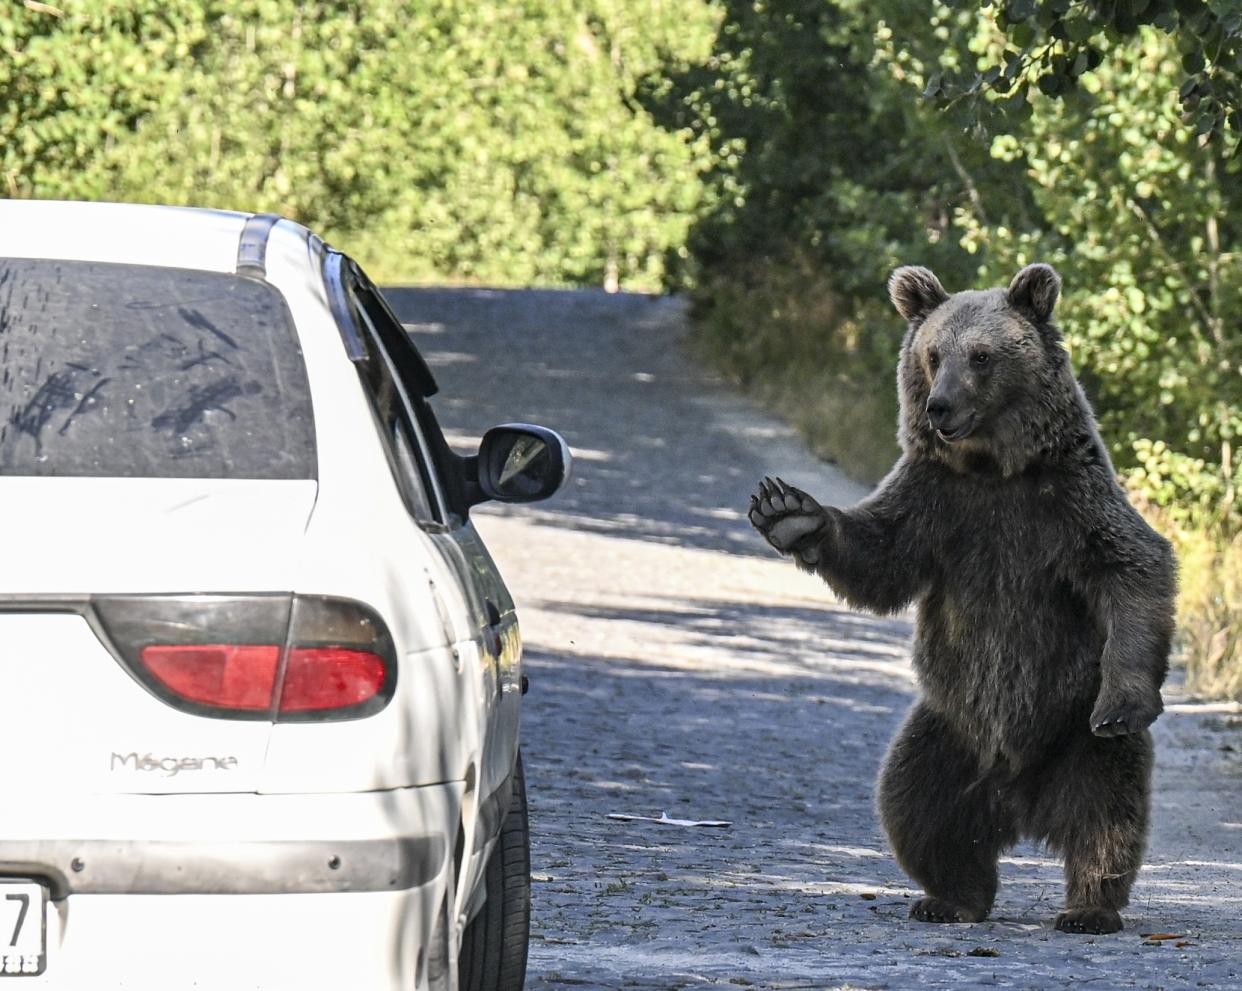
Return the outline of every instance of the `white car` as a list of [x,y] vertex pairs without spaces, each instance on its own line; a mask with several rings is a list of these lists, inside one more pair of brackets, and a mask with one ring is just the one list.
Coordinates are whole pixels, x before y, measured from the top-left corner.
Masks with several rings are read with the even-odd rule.
[[554,432],[515,423],[488,431],[475,458],[452,454],[430,409],[435,380],[381,295],[354,263],[299,225],[270,216],[135,205],[0,201],[0,852],[0,986],[202,989],[520,989],[524,978],[529,908],[529,854],[518,733],[523,677],[513,602],[467,515],[482,500],[532,501],[552,495],[568,476],[569,451]]

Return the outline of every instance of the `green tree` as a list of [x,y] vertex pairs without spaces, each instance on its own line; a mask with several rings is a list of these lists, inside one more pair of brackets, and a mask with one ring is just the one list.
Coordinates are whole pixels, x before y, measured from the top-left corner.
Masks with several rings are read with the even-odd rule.
[[8,194],[145,200],[274,211],[305,221],[366,258],[383,277],[444,276],[514,284],[541,282],[615,283],[655,288],[666,256],[679,250],[700,192],[696,150],[679,135],[660,129],[634,98],[638,82],[664,64],[698,58],[710,40],[716,16],[702,1],[445,0],[322,0],[297,5],[286,0],[186,0],[65,2],[61,11],[33,2],[0,5],[0,129]]
[[188,3],[102,0],[75,14],[47,4],[11,0],[0,7],[0,169],[3,173],[3,191],[12,196],[34,194],[52,197],[98,197],[107,189],[90,170],[101,151],[127,138],[160,87],[163,67],[174,57],[184,57],[186,51],[144,51],[144,38],[156,25],[162,34],[175,35],[190,14]]
[[1234,492],[1241,477],[1234,449],[1242,426],[1242,285],[1242,186],[1237,163],[1219,143],[1202,147],[1164,96],[1183,72],[1178,50],[1160,31],[1143,30],[1082,85],[1080,98],[1053,106],[1050,97],[1035,96],[1035,111],[1020,135],[998,135],[991,144],[993,155],[1023,163],[1043,223],[1018,230],[976,225],[962,236],[989,245],[984,273],[996,280],[1020,263],[1040,258],[1058,265],[1067,283],[1062,313],[1076,362],[1094,401],[1116,462],[1153,499],[1182,519],[1203,523],[1235,516]]
[[[692,231],[690,276],[712,349],[741,381],[776,377],[787,392],[796,368],[805,388],[810,365],[837,369],[828,389],[848,395],[847,410],[831,408],[813,424],[836,454],[859,432],[878,445],[879,429],[863,430],[848,414],[856,407],[879,419],[887,410],[867,397],[889,385],[899,326],[878,308],[885,274],[899,262],[929,263],[950,287],[1006,283],[1021,265],[1040,259],[1057,264],[1067,283],[1060,314],[1116,463],[1147,496],[1187,521],[1232,518],[1238,470],[1234,449],[1242,420],[1239,240],[1239,165],[1220,142],[1206,145],[1184,126],[1170,93],[1185,70],[1182,54],[1165,30],[1139,28],[1067,94],[988,88],[995,79],[984,67],[1003,57],[1013,19],[999,24],[990,11],[944,4],[922,9],[888,0],[867,5],[781,0],[757,3],[729,2],[711,59],[678,80],[675,124],[696,128],[708,138],[715,158],[709,174],[710,207]],[[951,79],[970,77],[984,111],[968,101],[937,102]],[[807,295],[824,297],[825,305],[807,305]]]
[[[894,23],[876,24],[877,7],[850,0],[725,0],[720,30],[707,60],[652,87],[649,102],[668,126],[701,135],[712,151],[705,209],[689,235],[690,262],[679,273],[680,284],[692,289],[704,344],[735,378],[769,393],[774,402],[796,393],[795,414],[823,451],[862,475],[876,477],[892,465],[896,397],[891,374],[903,328],[886,301],[885,279],[895,265],[915,261],[935,267],[948,284],[973,284],[981,260],[960,240],[960,216],[985,211],[984,220],[1002,223],[1011,212],[1032,210],[1020,167],[998,159],[953,121],[923,105],[917,96],[947,46],[933,37],[926,15],[915,16],[893,1]],[[959,14],[947,23],[960,35],[975,22]],[[918,45],[900,36],[909,28]]]
[[1242,4],[1237,0],[1009,0],[981,4],[983,11],[996,11],[1007,43],[979,65],[968,65],[940,76],[931,95],[950,102],[965,99],[974,113],[986,118],[991,107],[982,94],[1029,94],[1035,90],[1054,99],[1073,92],[1083,80],[1115,56],[1124,64],[1129,49],[1146,47],[1154,31],[1164,33],[1176,47],[1180,70],[1161,78],[1166,87],[1159,96],[1181,103],[1189,128],[1206,142],[1232,134],[1233,151],[1242,145]]

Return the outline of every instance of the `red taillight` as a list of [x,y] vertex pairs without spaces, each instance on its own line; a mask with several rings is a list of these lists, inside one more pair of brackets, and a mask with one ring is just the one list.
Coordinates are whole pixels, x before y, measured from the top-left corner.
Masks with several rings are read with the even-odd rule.
[[168,690],[191,702],[232,709],[266,711],[270,709],[281,649],[279,645],[228,645],[224,644],[170,645],[157,644],[142,647],[140,656],[143,664]]
[[230,596],[202,595],[101,597],[93,601],[94,611],[111,648],[152,692],[175,707],[202,715],[241,719],[274,719],[280,721],[315,721],[359,718],[382,710],[393,695],[397,670],[394,645],[382,619],[372,609],[355,601],[322,596],[277,594]]
[[386,668],[383,659],[371,652],[339,647],[298,647],[290,650],[278,708],[280,713],[317,711],[359,705],[375,697],[383,688],[386,678]]

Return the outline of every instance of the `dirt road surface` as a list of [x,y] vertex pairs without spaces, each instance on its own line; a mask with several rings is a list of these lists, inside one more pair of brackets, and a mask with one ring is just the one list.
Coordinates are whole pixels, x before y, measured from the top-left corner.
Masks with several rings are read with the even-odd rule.
[[[916,691],[908,661],[910,622],[855,614],[764,546],[743,518],[749,495],[763,473],[778,474],[828,503],[850,504],[866,491],[808,455],[788,428],[759,412],[701,369],[683,348],[684,318],[677,302],[600,292],[395,290],[391,297],[442,381],[437,411],[463,449],[494,423],[513,419],[544,423],[564,432],[578,458],[567,492],[540,506],[477,510],[477,522],[518,600],[531,685],[522,723],[533,830],[534,902],[528,989],[819,988],[1242,988],[1242,719],[1227,707],[1198,704],[1166,689],[1169,710],[1157,724],[1158,766],[1150,850],[1121,934],[1104,937],[1067,936],[1050,928],[1063,892],[1059,864],[1037,848],[1019,847],[1002,863],[1002,892],[989,922],[934,927],[906,920],[914,889],[891,858],[872,809],[872,786],[885,745]],[[692,827],[612,820],[611,813],[732,821],[728,828]]]

